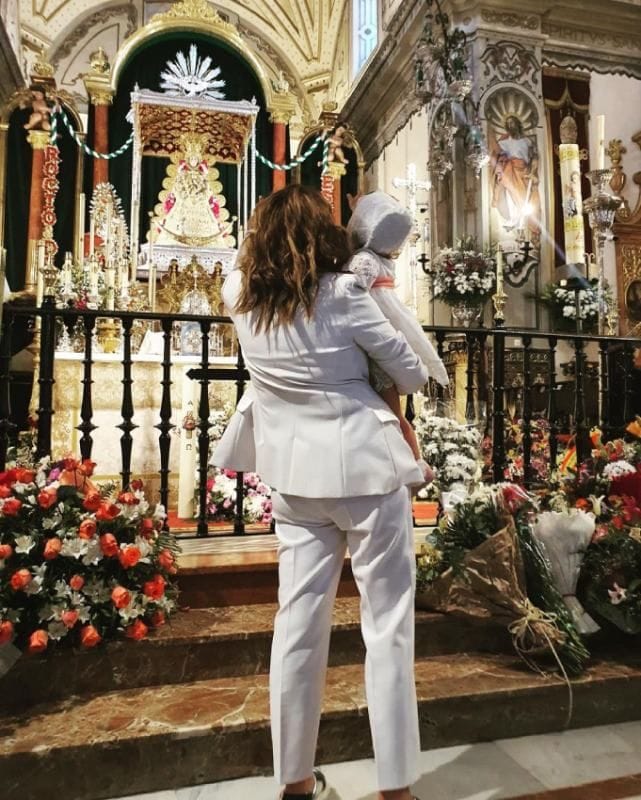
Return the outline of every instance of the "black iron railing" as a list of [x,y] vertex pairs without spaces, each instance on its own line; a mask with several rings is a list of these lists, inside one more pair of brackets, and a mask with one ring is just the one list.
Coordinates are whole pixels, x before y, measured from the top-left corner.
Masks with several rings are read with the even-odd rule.
[[[589,427],[599,425],[607,438],[623,433],[626,424],[641,410],[641,381],[633,365],[634,339],[499,328],[460,329],[425,326],[424,330],[434,336],[439,354],[447,361],[452,354],[457,355],[458,372],[452,376],[456,391],[465,392],[465,419],[491,437],[491,477],[503,481],[506,467],[506,419],[521,419],[524,481],[528,487],[535,481],[532,468],[532,431],[536,418],[546,418],[549,425],[548,460],[554,466],[562,443],[573,437],[579,462],[589,454]],[[79,433],[81,457],[90,459],[94,454],[94,388],[95,368],[94,335],[98,319],[118,320],[121,345],[118,352],[122,368],[119,438],[122,488],[128,488],[132,476],[135,418],[132,330],[135,322],[151,323],[163,337],[157,431],[158,435],[159,500],[168,508],[171,476],[170,457],[173,442],[172,379],[173,350],[172,339],[175,323],[195,323],[199,344],[198,366],[186,374],[200,385],[196,432],[199,447],[197,535],[208,535],[207,479],[210,444],[210,385],[221,381],[235,382],[237,403],[250,379],[239,348],[234,367],[210,367],[210,332],[213,325],[231,325],[228,317],[117,311],[113,312],[56,308],[48,297],[40,309],[5,306],[0,345],[0,468],[4,469],[8,447],[16,441],[18,427],[11,406],[11,363],[14,327],[39,319],[39,394],[36,455],[51,455],[57,333],[64,329],[84,333]],[[234,534],[244,534],[243,474],[238,474]],[[434,387],[436,410],[447,414],[450,390]]]

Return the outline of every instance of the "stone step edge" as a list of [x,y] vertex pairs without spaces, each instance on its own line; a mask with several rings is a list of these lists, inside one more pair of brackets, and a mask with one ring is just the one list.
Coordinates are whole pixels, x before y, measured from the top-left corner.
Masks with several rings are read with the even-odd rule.
[[[96,800],[271,773],[271,753],[267,705],[268,700],[266,676],[244,679],[247,692],[236,699],[237,711],[249,719],[239,718],[234,722],[218,708],[223,725],[214,725],[206,710],[199,719],[194,719],[194,707],[188,701],[199,697],[205,709],[212,709],[214,688],[233,691],[229,681],[208,681],[180,687],[172,705],[192,718],[174,718],[173,726],[160,730],[160,716],[151,710],[154,700],[165,708],[167,693],[129,690],[128,702],[120,710],[111,697],[103,698],[112,716],[104,719],[91,708],[85,709],[85,733],[78,732],[78,716],[63,706],[43,721],[27,717],[2,723],[0,771],[7,796],[43,800],[62,795],[67,800]],[[559,731],[566,727],[567,688],[559,679],[546,679],[520,668],[512,657],[482,657],[441,658],[436,662],[417,662],[417,684],[423,749]],[[342,704],[328,702],[321,720],[317,764],[372,757],[361,671],[351,666],[329,669],[327,683],[343,692]],[[600,664],[574,685],[575,711],[571,728],[627,721],[641,717],[637,701],[641,687],[641,661],[632,664]],[[146,730],[119,730],[130,725],[134,700],[137,708],[148,710]],[[50,731],[75,733],[76,740],[57,747]],[[24,746],[8,753],[12,723]],[[100,719],[111,727],[101,742],[96,734]],[[251,702],[263,708],[261,713],[251,713]]]

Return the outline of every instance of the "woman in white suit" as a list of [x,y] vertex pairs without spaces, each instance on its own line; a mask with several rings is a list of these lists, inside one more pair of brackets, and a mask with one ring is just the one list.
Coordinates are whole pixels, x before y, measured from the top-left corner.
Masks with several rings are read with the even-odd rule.
[[279,609],[275,622],[270,675],[271,718],[275,775],[284,788],[283,800],[319,800],[326,795],[325,779],[313,766],[327,663],[333,604],[347,548],[361,598],[361,626],[366,649],[366,689],[380,795],[385,800],[411,800],[409,785],[416,780],[419,733],[414,677],[414,553],[409,486],[423,479],[394,414],[369,384],[368,355],[393,379],[401,394],[415,392],[427,381],[428,372],[402,335],[393,328],[355,275],[340,272],[349,255],[345,231],[333,224],[330,207],[316,190],[292,185],[259,202],[237,266],[224,283],[223,298],[233,320],[252,382],[214,455],[216,465],[239,469],[255,468],[273,490],[273,510],[279,542]]

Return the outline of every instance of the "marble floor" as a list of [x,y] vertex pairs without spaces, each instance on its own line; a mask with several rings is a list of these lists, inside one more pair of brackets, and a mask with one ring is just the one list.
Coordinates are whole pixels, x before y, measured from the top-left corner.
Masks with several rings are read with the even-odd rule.
[[[572,731],[432,750],[421,754],[421,777],[413,788],[420,800],[499,800],[504,797],[522,800],[613,800],[621,798],[641,800],[641,721]],[[122,800],[276,800],[277,794],[273,779],[260,777],[133,796]],[[373,762],[364,760],[328,765],[323,768],[333,789],[328,800],[376,800]]]

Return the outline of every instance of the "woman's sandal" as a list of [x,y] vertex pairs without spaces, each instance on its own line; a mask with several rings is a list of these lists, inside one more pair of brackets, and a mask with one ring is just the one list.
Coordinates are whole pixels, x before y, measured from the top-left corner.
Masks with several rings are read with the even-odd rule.
[[281,796],[281,800],[325,800],[328,795],[328,787],[326,779],[323,773],[318,769],[314,767],[313,774],[315,782],[313,791],[310,793],[299,793],[295,794],[291,793],[285,793]]

